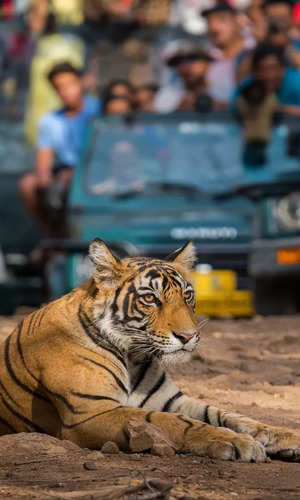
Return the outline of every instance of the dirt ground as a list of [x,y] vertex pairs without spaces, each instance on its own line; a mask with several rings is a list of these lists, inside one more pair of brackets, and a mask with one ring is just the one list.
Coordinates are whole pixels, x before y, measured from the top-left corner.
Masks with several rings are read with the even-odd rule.
[[[144,499],[164,498],[185,500],[192,499],[245,499],[249,500],[300,499],[300,463],[287,463],[276,461],[263,464],[251,464],[223,462],[188,455],[163,458],[144,454],[104,454],[80,449],[74,445],[38,435],[19,435],[0,438],[0,498],[73,499]],[[261,318],[257,317],[252,320],[233,321],[227,320],[210,321],[204,329],[202,343],[193,361],[188,365],[177,367],[173,374],[181,388],[189,394],[226,409],[233,409],[271,424],[283,425],[300,430],[300,317]],[[19,318],[0,318],[0,338],[6,338]],[[154,487],[151,478],[164,480],[170,492],[164,494]]]

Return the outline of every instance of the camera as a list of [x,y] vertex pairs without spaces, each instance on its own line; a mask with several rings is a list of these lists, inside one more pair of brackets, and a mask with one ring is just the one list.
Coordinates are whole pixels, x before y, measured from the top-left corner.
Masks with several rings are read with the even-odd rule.
[[241,92],[241,96],[245,99],[247,103],[253,106],[256,106],[262,104],[267,95],[266,87],[265,86],[263,82],[258,80],[254,80],[243,88]]
[[213,102],[211,97],[207,94],[199,94],[196,96],[195,109],[196,111],[200,113],[208,113],[212,111]]
[[271,36],[277,35],[281,33],[283,31],[282,26],[279,25],[281,24],[274,20],[273,20],[269,22],[268,35]]

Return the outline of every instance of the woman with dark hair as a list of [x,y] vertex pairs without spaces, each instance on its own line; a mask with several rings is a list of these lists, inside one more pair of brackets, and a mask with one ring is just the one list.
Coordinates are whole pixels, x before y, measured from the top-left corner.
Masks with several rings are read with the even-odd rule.
[[102,95],[102,99],[105,101],[109,96],[120,97],[125,97],[132,100],[134,91],[133,87],[129,81],[125,79],[119,79],[115,79],[109,82],[109,83],[103,90]]
[[110,115],[125,115],[130,113],[133,111],[132,104],[131,100],[125,96],[110,95],[103,101],[102,106],[103,114],[107,116]]

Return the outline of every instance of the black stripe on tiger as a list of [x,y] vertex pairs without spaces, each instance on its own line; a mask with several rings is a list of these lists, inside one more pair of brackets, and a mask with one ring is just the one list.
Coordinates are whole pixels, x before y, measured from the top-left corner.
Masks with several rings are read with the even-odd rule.
[[62,425],[64,428],[71,429],[83,424],[100,416],[111,413],[112,412],[121,408],[123,409],[124,407],[120,405],[110,409],[96,414],[89,417],[84,420],[77,422],[73,424],[67,424],[63,422],[62,421]]
[[36,328],[40,328],[42,320],[46,313],[48,309],[48,306],[46,306],[42,308],[41,313],[37,321]]
[[149,423],[151,423],[151,419],[152,415],[156,412],[152,411],[149,411],[146,415],[145,420]]
[[240,460],[241,458],[241,454],[239,448],[235,445],[233,443],[233,447],[234,457],[233,456],[234,461]]
[[97,336],[92,333],[90,326],[90,321],[86,314],[82,309],[82,308],[81,304],[79,307],[78,314],[78,318],[81,325],[83,329],[86,334],[96,345],[100,346],[100,340]]
[[152,364],[152,360],[148,360],[147,362],[143,363],[141,368],[137,375],[136,379],[132,388],[131,393],[135,392],[140,384],[141,384],[145,377]]
[[[127,371],[127,366],[126,362],[122,356],[122,355],[117,353],[115,350],[115,349],[109,347],[105,345],[101,344],[101,348],[106,351],[109,352],[116,357],[126,369]],[[106,338],[105,341],[105,342],[109,342]]]
[[177,392],[177,393],[170,398],[169,399],[164,405],[162,409],[162,412],[168,412],[170,409],[174,401],[175,401],[182,396],[183,396],[183,393],[180,391]]
[[[137,306],[136,300],[139,296],[135,287],[132,282],[128,289],[122,305],[122,310],[123,318],[121,322],[121,323],[126,325],[130,325],[131,322],[137,322],[142,324],[143,321],[145,317],[145,315],[144,311],[139,310]],[[131,305],[132,310],[136,315],[129,316],[131,315],[127,314],[129,313],[129,299],[131,295],[132,297],[132,307]]]
[[[63,402],[63,404],[67,407],[69,411],[75,414],[82,414],[86,412],[84,412],[77,410],[74,407],[65,397],[58,393],[51,391],[46,387],[42,383],[31,371],[26,364],[22,349],[21,340],[21,335],[23,323],[20,323],[18,330],[17,339],[17,343],[18,351],[25,369],[30,376],[42,387],[45,392]],[[38,393],[33,394],[41,399],[42,399],[49,404],[52,404],[49,400]]]
[[131,319],[131,315],[130,317],[128,313],[129,307],[129,299],[131,295],[134,301],[135,297],[136,299],[137,294],[135,289],[133,285],[131,284],[124,298],[122,306],[123,317],[123,321],[127,321],[126,322]]
[[[44,313],[44,309],[40,309],[34,313],[33,314],[30,324],[28,328],[28,334],[30,335],[31,332],[36,329],[37,326],[40,318]],[[22,323],[21,326],[23,323],[22,321]]]
[[19,403],[17,403],[14,399],[9,393],[3,383],[0,380],[0,386],[5,393],[5,394],[11,401],[13,403],[17,406],[20,407]]
[[8,403],[2,395],[1,398],[3,403],[10,412],[17,418],[32,428],[37,432],[41,433],[46,434],[46,431],[38,425],[33,422],[23,415],[22,415],[13,409]]
[[183,422],[187,424],[187,426],[184,430],[184,435],[186,435],[186,434],[193,425],[188,419],[187,421],[183,415],[178,415],[177,418]]
[[112,312],[114,316],[118,311],[118,307],[117,302],[120,294],[122,290],[123,286],[121,286],[116,290],[113,302],[111,306]]
[[140,404],[139,407],[143,407],[153,394],[159,390],[165,381],[166,377],[166,375],[164,372],[156,383],[150,390],[147,395]]
[[119,401],[111,397],[99,395],[95,395],[82,393],[73,391],[71,391],[72,395],[76,396],[76,397],[84,399],[97,400],[105,400],[112,401],[117,403],[121,403]]
[[128,395],[128,390],[120,379],[114,372],[104,365],[95,361],[94,360],[78,354],[77,356],[82,359],[95,365],[100,367],[106,371],[111,374],[114,379],[119,387]]
[[12,425],[7,422],[4,418],[0,417],[0,423],[1,423],[7,427],[12,433],[17,433],[16,429],[14,429]]
[[209,415],[208,411],[210,406],[208,405],[206,405],[204,410],[203,417],[203,421],[208,424],[211,424],[209,417]]
[[[32,389],[27,386],[17,377],[12,368],[9,355],[9,348],[10,344],[11,336],[9,336],[6,341],[5,344],[5,362],[6,368],[10,376],[15,383],[26,392],[29,394],[42,400],[48,402],[48,399],[43,396],[37,392],[32,390]],[[22,327],[22,325],[19,326],[19,330],[20,332],[20,327]]]
[[[93,324],[90,319],[80,306],[78,313],[78,317],[81,325],[86,334],[96,345],[109,352],[117,358],[126,369],[127,369],[126,361],[124,359],[121,352],[112,344],[110,343],[109,339],[99,337],[100,332]],[[109,344],[109,348],[107,345],[105,344]]]
[[98,293],[98,289],[94,279],[91,279],[91,281],[90,285],[88,289],[88,293],[92,296],[91,297],[95,299]]
[[219,409],[217,412],[217,425],[218,427],[222,427],[223,426],[221,418],[221,412]]
[[[32,324],[35,317],[36,312],[35,312],[33,313],[32,313],[30,318],[27,330],[28,334],[29,336],[31,332],[31,330]],[[19,324],[19,327],[23,324],[24,320],[23,320],[21,324],[20,326]]]

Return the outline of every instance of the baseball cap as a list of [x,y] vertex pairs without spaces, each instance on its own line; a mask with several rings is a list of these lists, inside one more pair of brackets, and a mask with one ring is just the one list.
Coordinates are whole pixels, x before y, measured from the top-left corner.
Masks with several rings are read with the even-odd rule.
[[216,2],[215,5],[202,11],[201,14],[204,17],[206,17],[210,15],[211,14],[219,12],[229,12],[235,15],[236,11],[229,3],[224,1],[219,1],[221,2]]

